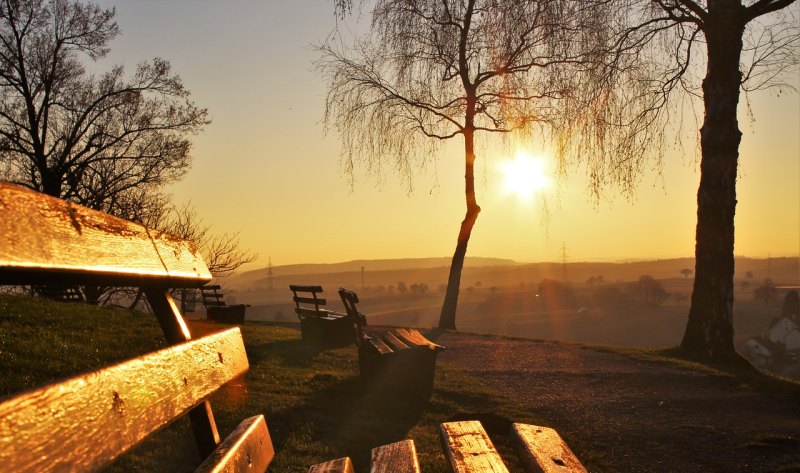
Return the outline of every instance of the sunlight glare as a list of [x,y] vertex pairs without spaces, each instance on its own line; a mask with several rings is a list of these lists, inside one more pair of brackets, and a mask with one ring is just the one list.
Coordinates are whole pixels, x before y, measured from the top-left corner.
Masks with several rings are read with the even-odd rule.
[[518,199],[527,202],[531,200],[536,192],[544,189],[549,185],[544,159],[540,157],[533,157],[523,151],[519,151],[513,160],[509,160],[499,164],[503,175],[503,187],[506,193],[512,193],[516,195]]

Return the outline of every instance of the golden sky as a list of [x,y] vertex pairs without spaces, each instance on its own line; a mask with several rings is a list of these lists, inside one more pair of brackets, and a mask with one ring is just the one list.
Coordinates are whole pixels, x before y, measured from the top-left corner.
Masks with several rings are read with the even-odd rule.
[[[209,109],[214,122],[194,140],[193,168],[183,181],[171,188],[176,202],[191,201],[215,232],[240,232],[241,244],[259,254],[259,259],[249,267],[262,267],[270,257],[274,265],[310,262],[334,262],[362,259],[451,256],[464,210],[462,142],[454,139],[436,163],[415,180],[415,191],[410,195],[388,168],[381,182],[359,173],[352,191],[338,164],[339,145],[335,133],[324,135],[322,122],[325,85],[311,65],[316,58],[312,45],[321,42],[335,26],[332,0],[217,1],[207,0],[102,0],[102,6],[115,6],[122,35],[111,44],[112,53],[97,66],[102,70],[113,64],[124,64],[130,73],[139,61],[160,57],[170,60],[198,105]],[[489,146],[478,155],[478,197],[482,210],[470,241],[468,256],[501,257],[523,262],[560,260],[563,245],[570,261],[609,261],[693,256],[698,166],[690,145],[685,152],[674,151],[666,158],[663,173],[646,172],[632,202],[619,196],[595,206],[589,198],[581,169],[574,169],[566,180],[553,180],[554,163],[544,150],[532,143],[523,145],[531,154],[540,155],[548,183],[525,200],[506,189],[502,162],[513,158],[513,152]],[[765,91],[749,95],[755,121],[740,113],[742,139],[736,225],[736,254],[756,257],[800,255],[800,101],[798,95]],[[800,89],[800,76],[791,80]],[[488,143],[486,134],[478,142]]]

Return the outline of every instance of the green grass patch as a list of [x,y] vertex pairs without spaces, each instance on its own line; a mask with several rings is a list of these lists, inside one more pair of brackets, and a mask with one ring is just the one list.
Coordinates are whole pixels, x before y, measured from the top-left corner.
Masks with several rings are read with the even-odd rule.
[[[279,325],[248,323],[242,327],[251,370],[242,378],[229,383],[211,398],[220,434],[224,437],[244,418],[260,413],[265,415],[277,453],[269,472],[305,472],[311,464],[350,455],[359,471],[368,471],[370,450],[376,446],[409,438],[414,438],[423,472],[449,472],[440,447],[438,424],[460,415],[491,413],[521,422],[532,422],[531,415],[519,411],[477,380],[441,362],[437,368],[434,392],[430,399],[418,400],[395,393],[373,392],[359,381],[355,346],[319,352],[301,343],[297,329]],[[8,395],[155,350],[165,345],[153,315],[118,309],[107,309],[78,304],[56,303],[20,297],[0,295],[0,395]],[[181,419],[151,437],[111,466],[110,471],[191,471],[200,462],[187,419]],[[193,334],[198,335],[225,327],[199,321],[189,323]],[[504,436],[492,436],[507,459],[511,448]]]

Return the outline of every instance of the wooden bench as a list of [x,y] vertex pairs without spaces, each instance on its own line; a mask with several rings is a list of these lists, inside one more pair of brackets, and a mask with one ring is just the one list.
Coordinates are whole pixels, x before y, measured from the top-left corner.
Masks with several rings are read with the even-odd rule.
[[[444,451],[454,473],[509,473],[507,468],[480,422],[476,421],[459,421],[440,424],[440,432]],[[587,471],[557,432],[550,428],[526,424],[513,423],[511,431],[520,461],[526,472],[535,473],[586,473]]]
[[224,294],[219,292],[221,289],[221,285],[205,285],[200,288],[203,303],[209,320],[215,321],[219,323],[234,324],[243,324],[245,320],[245,314],[246,308],[250,306],[245,304],[226,305],[224,298]]
[[[508,469],[479,420],[442,423],[440,429],[443,450],[453,473],[509,473]],[[526,473],[587,473],[587,471],[555,430],[546,427],[517,423],[513,423],[511,431],[521,466]],[[370,473],[420,473],[420,468],[413,439],[399,442],[372,449]],[[350,457],[345,457],[312,466],[308,473],[355,473]]]
[[301,337],[303,341],[318,345],[329,347],[347,346],[354,343],[355,337],[353,322],[346,313],[334,312],[323,307],[328,303],[326,299],[319,296],[323,291],[322,286],[304,285],[290,285],[289,287],[293,294],[293,300],[296,305],[295,311],[299,319],[301,328]]
[[415,329],[403,328],[396,328],[383,332],[366,333],[366,317],[359,312],[356,305],[359,301],[357,293],[340,287],[339,294],[347,312],[353,322],[358,350],[360,377],[377,388],[402,391],[428,396],[432,393],[435,371],[436,355],[445,348],[430,341]]
[[264,471],[274,455],[264,416],[258,415],[244,420],[221,444],[208,396],[227,382],[249,369],[241,334],[237,327],[192,341],[188,327],[170,295],[170,288],[197,288],[212,278],[200,256],[188,242],[139,225],[0,181],[0,284],[25,285],[89,285],[142,287],[169,344],[168,348],[7,398],[0,401],[0,463],[3,471],[26,472],[65,471],[92,471],[100,469],[162,427],[188,413],[196,444],[203,460],[197,471]]
[[[417,456],[414,440],[407,439],[402,441],[378,447],[371,450],[371,464],[370,473],[420,473],[420,468]],[[350,457],[345,457],[312,466],[308,473],[355,473]]]

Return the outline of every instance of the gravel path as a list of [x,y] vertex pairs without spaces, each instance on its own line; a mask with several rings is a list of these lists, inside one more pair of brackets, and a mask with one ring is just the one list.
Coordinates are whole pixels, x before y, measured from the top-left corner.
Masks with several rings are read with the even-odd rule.
[[537,423],[556,428],[591,472],[800,472],[800,390],[790,386],[765,391],[751,389],[730,378],[714,376],[668,363],[643,360],[611,353],[556,343],[461,334],[443,333],[435,339],[447,348],[439,358],[479,378],[532,415]]

